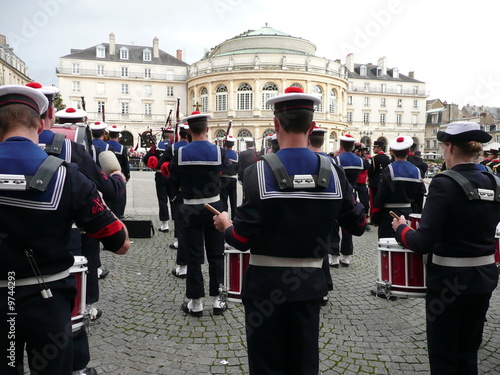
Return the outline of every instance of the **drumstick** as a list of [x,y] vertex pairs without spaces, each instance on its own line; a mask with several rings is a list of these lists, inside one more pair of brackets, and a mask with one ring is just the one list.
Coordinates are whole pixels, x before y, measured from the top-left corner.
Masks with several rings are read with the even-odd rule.
[[397,220],[399,220],[399,216],[392,211],[389,211],[389,213],[391,216]]
[[220,212],[212,206],[210,204],[206,203],[204,205],[205,209],[206,208],[210,211],[216,215],[220,215],[222,213]]

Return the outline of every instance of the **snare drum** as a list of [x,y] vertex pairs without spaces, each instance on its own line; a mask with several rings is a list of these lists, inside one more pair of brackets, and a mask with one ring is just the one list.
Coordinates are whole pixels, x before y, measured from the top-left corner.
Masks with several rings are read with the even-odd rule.
[[499,223],[496,228],[495,241],[496,245],[495,258],[495,262],[498,264],[496,265],[500,264],[500,223]]
[[75,124],[56,124],[50,129],[55,133],[60,133],[65,135],[67,139],[75,142],[81,144],[86,145],[87,139],[86,129],[86,125],[82,123]]
[[72,331],[75,332],[79,330],[84,324],[84,319],[86,304],[86,296],[87,274],[88,269],[87,264],[87,258],[83,256],[74,256],[74,262],[73,266],[69,269],[70,274],[73,274],[76,280],[76,285],[77,291],[72,312],[71,313]]
[[224,280],[228,290],[228,301],[235,302],[241,302],[241,291],[243,275],[249,265],[250,255],[250,251],[243,252],[236,250],[226,250],[224,256]]
[[410,226],[415,230],[416,230],[420,227],[421,219],[421,214],[416,213],[412,213],[409,215],[410,221]]
[[378,240],[379,260],[379,272],[377,284],[377,292],[384,294],[388,297],[392,295],[396,296],[415,297],[425,297],[426,289],[426,273],[423,255],[415,253],[399,245],[394,238],[382,238]]

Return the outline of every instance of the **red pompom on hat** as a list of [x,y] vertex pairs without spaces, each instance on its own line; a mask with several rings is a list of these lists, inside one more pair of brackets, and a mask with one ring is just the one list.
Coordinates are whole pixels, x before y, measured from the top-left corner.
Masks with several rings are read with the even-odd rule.
[[42,85],[40,83],[36,82],[30,82],[25,85],[28,87],[30,87],[36,89],[41,89],[42,87]]
[[339,140],[347,142],[356,142],[356,139],[350,134],[346,134],[344,135],[339,137]]
[[69,107],[71,108],[68,108],[64,111],[67,113],[75,113],[76,111],[76,109]]
[[305,109],[309,110],[314,111],[314,105],[317,105],[321,103],[321,99],[313,95],[308,94],[304,93],[303,89],[299,87],[292,86],[285,89],[284,94],[269,98],[266,102],[267,105],[274,105],[274,111],[276,112]]
[[395,140],[398,142],[404,142],[405,138],[403,137],[399,137]]
[[190,116],[185,117],[181,122],[187,122],[188,124],[191,122],[196,122],[205,120],[206,122],[211,117],[209,114],[205,114],[201,113],[198,111],[193,111]]
[[390,149],[398,151],[401,150],[405,150],[410,148],[413,144],[413,140],[411,137],[407,136],[400,136],[390,141],[389,145]]
[[82,110],[69,107],[63,110],[61,110],[55,113],[56,118],[60,118],[65,119],[63,118],[72,119],[82,119],[87,116],[86,112]]
[[304,91],[303,89],[299,87],[292,86],[287,88],[286,88],[284,92],[287,93],[304,93]]

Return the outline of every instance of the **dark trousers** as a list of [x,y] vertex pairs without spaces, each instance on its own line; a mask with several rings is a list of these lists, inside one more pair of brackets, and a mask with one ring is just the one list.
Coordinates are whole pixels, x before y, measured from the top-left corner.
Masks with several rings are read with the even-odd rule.
[[[237,205],[237,178],[221,177],[221,191],[220,195],[223,206],[223,211],[229,212],[228,208],[231,207],[231,212],[230,216],[232,221],[234,218]],[[229,200],[229,207],[228,204],[228,198]]]
[[[209,268],[209,295],[214,296],[219,295],[219,285],[224,283],[224,234],[216,230],[213,224],[213,214],[202,205],[189,205],[183,204],[180,211],[183,221],[182,225],[183,237],[185,246],[187,266],[186,289],[186,296],[190,299],[197,299],[205,296],[203,274],[202,276],[201,266],[204,262],[205,251]],[[211,204],[215,208],[222,211],[222,202],[220,201]]]
[[[2,319],[0,326],[0,347],[3,357],[0,363],[0,375],[15,375],[24,374],[23,363],[23,354],[26,349],[31,374],[44,375],[52,375],[56,374],[71,375],[73,368],[72,364],[73,350],[71,320],[71,309],[74,297],[74,292],[60,292],[52,287],[53,298],[43,299],[39,293],[39,286],[35,285],[38,293],[26,299],[19,298],[22,293],[19,289],[31,287],[16,287],[15,302],[14,308],[17,315],[13,316],[6,315],[9,311],[7,304],[8,299],[7,288],[0,289],[0,312]],[[7,336],[14,328],[15,338]],[[11,323],[8,319],[14,319]]]
[[169,214],[168,206],[169,198],[169,187],[170,187],[167,183],[167,178],[160,172],[155,172],[155,180],[156,190],[159,207],[159,221],[166,221],[170,219]]
[[369,206],[370,218],[371,220],[372,213],[371,211],[374,205],[374,203],[378,189],[378,187],[370,187],[369,190]]
[[340,229],[342,234],[341,239],[338,235],[334,237],[340,238],[340,250],[339,248],[339,244],[338,239],[336,243],[332,243],[329,253],[336,256],[340,255],[340,253],[343,255],[352,255],[353,253],[353,243],[352,234],[349,233],[341,228]]
[[431,374],[436,375],[478,375],[477,362],[477,353],[481,344],[485,318],[489,305],[491,293],[481,294],[456,294],[452,290],[444,291],[436,291],[428,289],[426,295],[426,312],[428,348]]
[[182,205],[182,199],[178,198],[176,200],[172,201],[171,205],[172,211],[172,215],[174,222],[174,237],[177,239],[178,245],[176,257],[176,265],[187,265],[186,257],[185,252],[185,247],[184,238],[182,230],[182,225],[183,221],[180,212]]
[[250,375],[317,375],[319,370],[319,351],[318,347],[319,327],[320,299],[316,300],[292,302],[286,302],[282,304],[272,304],[268,301],[249,300],[244,298],[245,316],[249,367]]
[[85,369],[90,360],[90,355],[88,339],[87,333],[85,327],[81,327],[78,331],[73,334],[73,371]]
[[82,235],[82,255],[87,258],[87,265],[88,269],[87,278],[86,301],[87,304],[93,304],[99,300],[99,290],[98,269],[101,265],[100,254],[100,242],[96,239],[90,237],[86,235]]
[[357,183],[355,186],[355,190],[357,194],[358,198],[360,202],[365,208],[365,213],[367,216],[369,212],[370,202],[369,195],[367,185],[363,183]]

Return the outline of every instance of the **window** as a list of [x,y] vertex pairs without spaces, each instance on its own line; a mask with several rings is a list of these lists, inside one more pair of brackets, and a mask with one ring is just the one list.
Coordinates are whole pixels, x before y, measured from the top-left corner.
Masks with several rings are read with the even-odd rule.
[[226,86],[224,85],[219,85],[216,89],[216,111],[227,111],[228,107],[228,90]]
[[397,107],[402,107],[402,99],[398,99],[397,102]]
[[369,106],[370,104],[370,99],[369,97],[365,97],[364,100],[364,104],[365,106]]
[[396,117],[396,123],[398,124],[402,124],[402,114],[397,114]]
[[413,93],[414,95],[418,95],[419,91],[419,90],[418,86],[414,86],[413,89]]
[[360,76],[366,76],[367,74],[367,70],[366,66],[362,65],[360,68]]
[[297,87],[303,89],[302,85],[298,83],[294,83],[289,87]]
[[352,96],[348,96],[347,99],[347,105],[352,105]]
[[129,103],[127,102],[121,102],[121,113],[124,114],[128,114],[129,112]]
[[226,131],[221,129],[220,129],[216,131],[215,136],[216,139],[224,139],[226,134]]
[[413,103],[413,108],[418,108],[418,100],[414,100]]
[[381,107],[386,107],[386,98],[381,98]]
[[428,139],[426,142],[426,148],[429,149],[430,147],[430,142]]
[[364,90],[365,92],[369,92],[370,88],[370,84],[369,82],[365,82],[364,85]]
[[399,94],[403,93],[402,92],[402,85],[397,85],[396,93]]
[[100,45],[96,47],[96,57],[99,58],[105,58],[105,47],[101,45]]
[[169,97],[173,97],[174,95],[174,87],[172,86],[167,86],[167,96]]
[[104,65],[97,65],[97,69],[96,74],[99,76],[104,76]]
[[152,104],[150,103],[145,103],[144,110],[144,114],[147,115],[151,115],[152,113]]
[[144,78],[147,79],[151,79],[151,69],[149,68],[145,68],[144,71]]
[[105,102],[103,101],[98,101],[97,104],[97,112],[99,113],[103,113],[105,105]]
[[336,112],[336,103],[337,99],[336,94],[336,90],[334,89],[333,88],[330,92],[329,109],[329,113],[331,114],[335,114]]
[[96,85],[96,92],[99,94],[104,94],[105,92],[105,83],[100,83],[99,81]]
[[386,122],[386,114],[382,113],[381,115],[380,113],[380,122],[381,124],[385,124]]
[[128,74],[128,67],[121,67],[121,77],[126,77],[130,76]]
[[129,52],[128,48],[124,47],[120,48],[120,59],[128,60],[129,58]]
[[245,129],[242,129],[238,131],[237,138],[252,137],[253,137],[251,132],[249,130]]
[[80,82],[78,81],[73,81],[72,84],[72,91],[75,92],[80,92]]
[[72,64],[72,73],[75,74],[80,74],[80,65],[78,64]]
[[381,91],[382,93],[386,93],[387,88],[386,85],[387,84],[381,84]]
[[353,114],[352,112],[347,112],[347,122],[352,122]]
[[500,135],[496,135],[496,142],[499,143],[500,143]]
[[276,84],[272,83],[267,83],[263,86],[262,91],[262,109],[265,110],[272,110],[274,106],[268,105],[267,106],[266,101],[270,98],[276,96],[278,93],[278,88]]
[[151,50],[147,49],[146,49],[144,50],[143,51],[143,61],[151,61],[151,55],[152,57]]
[[121,93],[124,94],[128,94],[129,92],[128,84],[121,84]]
[[418,123],[418,116],[417,114],[413,114],[412,117],[412,124],[417,125]]
[[431,119],[431,123],[433,124],[437,124],[438,122],[438,114],[432,114]]
[[382,73],[382,67],[377,67],[377,77],[381,77],[383,76]]
[[253,98],[252,87],[247,83],[243,83],[239,85],[237,92],[237,110],[251,110],[252,108],[253,102]]
[[364,123],[369,123],[369,113],[365,112],[363,115],[363,119]]
[[150,85],[145,85],[144,88],[144,94],[147,96],[151,96],[152,94],[152,86]]
[[170,70],[169,69],[166,73],[166,79],[169,80],[173,80],[174,78],[174,72]]
[[321,87],[316,85],[316,86],[313,87],[312,91],[312,95],[315,96],[321,100],[322,101],[318,104],[314,106],[316,112],[322,112],[323,110],[322,106],[323,98],[323,91]]
[[201,90],[200,96],[201,104],[201,110],[200,108],[201,113],[207,113],[208,111],[208,91],[206,87],[203,87]]
[[399,78],[399,70],[396,68],[394,68],[393,71],[393,78]]

